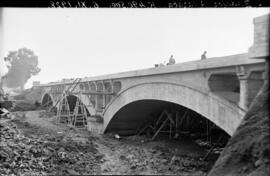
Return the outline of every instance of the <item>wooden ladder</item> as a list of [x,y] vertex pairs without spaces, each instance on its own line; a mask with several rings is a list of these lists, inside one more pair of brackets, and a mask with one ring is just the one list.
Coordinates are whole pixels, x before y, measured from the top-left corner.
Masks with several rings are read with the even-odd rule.
[[85,128],[87,124],[87,115],[86,108],[82,102],[81,103],[82,95],[80,91],[79,97],[77,99],[73,114],[72,119],[72,123],[73,127],[80,128]]
[[64,97],[60,104],[59,110],[57,112],[57,119],[58,123],[68,123],[66,124],[70,123],[71,120],[71,116],[68,102],[67,97],[64,92]]
[[62,94],[61,94],[55,104],[56,105],[54,105],[48,110],[50,111],[55,107],[57,107],[58,103],[61,103],[63,99],[68,95],[66,94],[72,93],[77,86],[81,80],[81,78],[76,78],[72,83],[67,89],[63,90]]

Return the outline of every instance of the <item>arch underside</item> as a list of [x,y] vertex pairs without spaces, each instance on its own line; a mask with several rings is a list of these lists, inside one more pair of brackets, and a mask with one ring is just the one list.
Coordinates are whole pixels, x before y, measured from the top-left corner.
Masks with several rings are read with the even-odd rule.
[[41,101],[41,105],[47,107],[49,107],[53,105],[54,103],[52,96],[53,95],[48,94],[50,93],[46,93],[42,96]]
[[[139,129],[143,129],[144,126],[150,123],[153,128],[153,122],[157,122],[159,118],[161,124],[167,118],[166,114],[170,114],[172,119],[173,119],[174,129],[173,131],[177,130],[178,131],[186,131],[198,133],[205,133],[205,118],[199,114],[191,110],[177,104],[165,101],[157,100],[153,100],[148,99],[144,100],[141,100],[133,102],[124,106],[114,115],[113,120],[111,120],[105,132],[116,132],[122,135],[129,135],[136,134]],[[163,131],[170,130],[167,123]],[[178,125],[175,128],[176,120]]]
[[[156,82],[154,83],[145,83],[131,87],[120,92],[106,108],[104,114],[104,132],[108,129],[117,127],[129,129],[133,128],[138,121],[141,121],[148,117],[154,110],[158,110],[166,108],[166,102],[173,103],[189,109],[205,117],[230,135],[235,131],[241,120],[245,112],[226,100],[214,95],[210,92],[204,92],[184,85],[165,82]],[[134,102],[138,102],[140,101],[144,101],[144,103],[134,105]],[[130,108],[125,108],[128,106],[134,106]],[[118,124],[114,123],[116,118]],[[140,117],[136,116],[139,114]]]
[[[70,95],[68,95],[67,98],[69,106],[69,110],[70,108],[71,112],[73,112],[77,99],[82,102],[85,107],[87,111],[87,114],[90,115],[95,113],[94,107],[92,103],[91,103],[89,98],[85,95],[81,95],[81,97],[76,96],[78,95],[72,94]],[[49,105],[51,106],[54,105],[54,107],[56,103],[59,99],[63,97],[59,94],[56,96],[54,96],[49,93],[44,93],[41,99],[41,102],[44,102],[46,97],[48,96],[52,102],[53,103]],[[59,102],[56,107],[59,108],[60,102]]]
[[[87,115],[88,116],[92,115],[91,114],[85,103],[86,103],[82,97],[81,98],[81,99],[75,95],[71,95],[73,94],[69,95],[66,97],[67,101],[67,102],[69,106],[70,113],[74,113],[74,111],[77,101],[81,102],[86,111]],[[81,110],[79,106],[79,110],[78,110],[80,114],[82,112],[82,108]]]

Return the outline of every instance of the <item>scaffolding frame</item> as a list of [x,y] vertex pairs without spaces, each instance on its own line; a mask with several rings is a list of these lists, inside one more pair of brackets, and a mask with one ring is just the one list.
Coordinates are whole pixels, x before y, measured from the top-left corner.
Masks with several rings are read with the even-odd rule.
[[81,99],[82,101],[82,94],[80,90],[80,93],[76,101],[76,102],[72,116],[71,123],[72,126],[76,128],[85,128],[87,124],[87,111],[85,106],[82,102]]

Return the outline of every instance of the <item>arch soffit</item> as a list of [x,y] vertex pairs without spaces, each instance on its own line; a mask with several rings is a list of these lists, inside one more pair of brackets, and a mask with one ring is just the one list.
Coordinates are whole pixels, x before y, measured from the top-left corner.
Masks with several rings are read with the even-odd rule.
[[49,95],[49,96],[51,99],[54,105],[55,100],[54,102],[54,97],[52,95],[50,91],[45,91],[42,96],[41,98],[41,102],[40,100],[41,103],[44,98],[46,94]]
[[78,95],[74,94],[70,94],[70,96],[74,96],[78,99],[80,100],[78,101],[81,101],[85,107],[86,107],[90,114],[93,114],[93,109],[92,109],[88,106],[86,105],[89,105],[91,103],[92,104],[87,95],[82,94],[81,97],[82,95],[81,99]]
[[[220,104],[224,107],[228,108],[233,112],[237,114],[241,114],[238,116],[244,116],[245,112],[244,110],[237,107],[236,107],[223,98],[215,95],[208,91],[203,90],[205,89],[200,89],[192,87],[191,86],[184,83],[178,83],[168,82],[162,81],[164,82],[146,82],[131,86],[119,92],[108,105],[105,109],[103,113],[104,117],[104,128],[105,126],[106,127],[111,119],[107,118],[108,114],[107,112],[110,111],[110,108],[115,109],[109,114],[114,114],[127,104],[138,100],[142,100],[142,98],[138,96],[135,96],[136,98],[131,99],[126,102],[122,101],[121,102],[121,98],[125,93],[126,95],[129,90],[141,89],[138,87],[142,87],[145,86],[149,88],[153,85],[157,86],[158,84],[166,87],[167,86],[172,86],[170,87],[174,89],[181,88],[179,87],[189,89],[187,90],[191,92],[191,96],[195,91],[195,93],[199,93],[200,95],[208,97],[210,101],[214,101],[216,103]],[[149,97],[145,97],[145,99],[151,99],[162,100],[172,102],[184,106],[197,112],[205,116],[209,115],[209,114],[196,111],[196,108],[191,107],[188,105],[183,103],[183,104],[179,103],[179,101],[164,99],[160,93],[159,96],[153,98],[151,95]],[[242,120],[238,118],[236,121],[237,124]],[[208,119],[214,122],[215,124],[215,119]],[[228,130],[229,129],[226,130],[230,132],[228,133],[232,133],[230,129]],[[118,100],[120,101],[116,103],[117,99]],[[161,98],[162,99],[157,99],[157,98]],[[207,113],[211,113],[210,111]],[[113,117],[113,115],[110,116]],[[105,128],[104,129],[105,132]]]
[[[133,85],[122,90],[118,93],[108,105],[105,109],[104,114],[106,111],[112,103],[123,94],[131,89],[141,86],[149,84],[163,84],[172,85],[178,87],[184,87],[194,91],[202,94],[205,95],[209,96],[214,99],[227,106],[235,109],[235,106],[237,105],[233,105],[224,98],[218,96],[210,92],[208,89],[204,88],[199,88],[199,87],[183,81],[179,82],[180,81],[175,82],[177,81],[169,80],[171,81],[159,81],[147,82],[143,82],[139,84]],[[237,111],[238,109],[239,108],[242,110],[245,111],[245,110],[240,108],[240,107],[237,107]]]

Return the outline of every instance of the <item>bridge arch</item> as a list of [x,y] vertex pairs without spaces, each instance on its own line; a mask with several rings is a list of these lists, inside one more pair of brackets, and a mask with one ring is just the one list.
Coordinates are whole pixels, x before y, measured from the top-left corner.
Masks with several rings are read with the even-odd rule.
[[114,81],[113,84],[113,89],[115,93],[116,93],[120,92],[121,88],[121,82],[119,81]]
[[[73,113],[76,105],[76,102],[79,101],[83,104],[87,112],[87,115],[90,116],[92,112],[90,112],[92,111],[88,109],[87,106],[89,102],[89,101],[86,100],[86,96],[84,96],[82,95],[81,99],[77,96],[73,94],[70,94],[66,96],[67,101],[69,106],[70,113]],[[79,111],[81,111],[80,108]]]
[[[99,109],[99,110],[104,108],[105,102],[105,98],[104,94],[97,94],[97,97],[96,108]],[[97,82],[97,92],[102,92],[100,93],[104,92],[105,89],[104,86],[103,82]]]
[[104,117],[104,127],[103,132],[105,132],[112,119],[113,119],[117,112],[127,105],[137,101],[144,100],[156,100],[174,103],[185,107],[192,110],[197,113],[202,115],[225,131],[231,136],[239,124],[245,113],[245,111],[231,103],[221,97],[215,95],[208,91],[194,87],[185,83],[168,82],[162,81],[160,82],[147,82],[132,86],[127,88],[119,93],[108,105],[104,111],[103,115]]
[[[104,84],[105,92],[110,93],[113,91],[113,86],[112,82],[104,82]],[[113,97],[112,95],[106,95],[105,98],[105,105],[109,103]]]
[[41,105],[45,107],[48,107],[53,106],[54,102],[53,100],[53,96],[49,93],[45,93],[45,95],[44,93],[41,99]]
[[[97,106],[97,95],[90,95],[90,100],[94,107],[96,108]],[[95,92],[97,91],[97,86],[95,82],[90,82],[89,85],[90,91]]]
[[79,85],[79,89],[82,91],[84,91],[85,87],[85,83],[80,83]]
[[90,89],[90,87],[89,82],[85,82],[84,85],[85,91],[89,91]]

